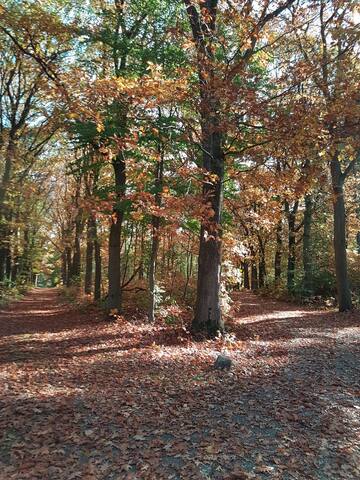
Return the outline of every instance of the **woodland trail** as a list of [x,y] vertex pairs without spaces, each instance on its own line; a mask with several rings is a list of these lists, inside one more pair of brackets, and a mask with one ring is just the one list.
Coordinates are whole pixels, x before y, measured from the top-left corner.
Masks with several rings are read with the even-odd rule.
[[[342,314],[299,307],[262,298],[249,293],[236,293],[227,337],[215,341],[193,342],[182,326],[168,326],[160,321],[150,327],[135,318],[109,323],[91,306],[81,308],[66,304],[55,289],[34,290],[25,298],[0,311],[0,480],[30,480],[200,479],[282,479],[327,480],[360,479],[360,312]],[[229,372],[214,371],[210,368],[217,354],[226,350],[235,363]]]

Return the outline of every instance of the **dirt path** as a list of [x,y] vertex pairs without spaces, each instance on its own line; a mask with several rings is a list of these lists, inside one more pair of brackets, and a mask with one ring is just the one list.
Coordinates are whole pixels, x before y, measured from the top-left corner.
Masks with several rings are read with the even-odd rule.
[[[168,327],[160,323],[150,327],[135,321],[108,323],[91,307],[80,311],[63,303],[56,290],[34,290],[23,300],[0,312],[0,480],[145,479],[256,479],[353,480],[360,479],[360,313],[340,314],[304,309],[242,293],[237,295],[229,323],[230,331],[226,338],[211,342],[193,343],[182,327]],[[233,368],[228,372],[213,371],[210,367],[217,354],[224,350],[233,358]]]

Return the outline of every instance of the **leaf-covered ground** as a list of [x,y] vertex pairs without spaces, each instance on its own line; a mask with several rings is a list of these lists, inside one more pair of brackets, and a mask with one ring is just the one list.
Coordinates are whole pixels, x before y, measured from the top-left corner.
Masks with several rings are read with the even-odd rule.
[[[360,479],[360,312],[344,314],[306,309],[257,297],[248,293],[240,293],[235,300],[229,334],[225,339],[193,343],[185,330],[158,323],[151,327],[138,321],[105,322],[100,313],[90,307],[80,310],[63,303],[56,290],[38,290],[0,313],[0,480],[145,479],[302,479],[311,480]],[[211,365],[219,352],[227,352],[234,360],[230,372],[213,370]]]

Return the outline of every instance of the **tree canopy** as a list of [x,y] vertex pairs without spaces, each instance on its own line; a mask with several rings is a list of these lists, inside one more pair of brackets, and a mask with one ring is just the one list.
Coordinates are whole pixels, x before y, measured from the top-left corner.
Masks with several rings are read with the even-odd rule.
[[42,2],[17,0],[0,4],[0,38],[2,46],[0,68],[0,277],[2,294],[34,284],[60,285],[91,296],[115,316],[132,305],[146,312],[150,322],[166,311],[183,311],[192,307],[192,331],[213,335],[224,330],[232,290],[247,289],[304,302],[336,304],[342,312],[358,306],[360,294],[360,184],[359,8],[357,0],[272,0],[251,1],[193,0],[95,0],[81,1],[49,0]]

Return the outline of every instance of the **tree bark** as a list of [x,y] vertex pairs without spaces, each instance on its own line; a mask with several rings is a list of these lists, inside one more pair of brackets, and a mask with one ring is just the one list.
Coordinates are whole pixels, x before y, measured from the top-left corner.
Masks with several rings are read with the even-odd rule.
[[140,235],[140,263],[138,273],[138,279],[141,280],[144,278],[144,260],[145,240],[145,227],[143,226],[141,226]]
[[200,234],[200,243],[198,263],[197,295],[195,309],[195,314],[192,324],[192,330],[205,332],[211,336],[224,329],[220,305],[221,259],[222,242],[221,237],[221,220],[223,197],[224,158],[219,121],[220,104],[214,84],[216,75],[211,65],[214,59],[214,50],[213,43],[216,30],[217,0],[205,0],[200,11],[188,0],[184,0],[193,36],[197,49],[197,63],[201,103],[200,109],[202,136],[203,167],[205,171],[205,181],[203,185],[203,201],[205,206],[210,206],[211,212],[208,219],[203,219]]
[[15,256],[14,257],[12,265],[11,277],[11,281],[15,283],[17,281],[18,271],[19,262],[19,258],[18,254]]
[[11,178],[12,166],[15,153],[15,132],[10,131],[9,139],[5,155],[4,170],[0,186],[0,282],[3,282],[7,276],[8,267],[7,263],[10,240],[10,232],[8,226],[6,200]]
[[5,163],[4,170],[0,187],[0,210],[1,218],[4,214],[5,206],[5,202],[10,181],[12,169],[13,160],[15,155],[15,134],[10,131],[10,136],[5,156]]
[[213,213],[209,219],[203,221],[201,226],[198,270],[197,291],[195,314],[192,325],[193,331],[206,331],[210,335],[214,335],[218,331],[222,331],[224,327],[220,306],[221,258],[222,243],[221,238],[221,219],[223,196],[224,158],[221,143],[221,135],[214,131],[215,124],[204,126],[203,132],[205,140],[203,146],[203,165],[206,171],[216,175],[216,180],[211,183],[206,181],[203,188],[204,204],[210,204]]
[[153,229],[152,238],[152,244],[150,260],[149,267],[149,280],[150,302],[148,316],[149,322],[153,322],[155,320],[156,298],[156,277],[155,279],[157,257],[159,246],[159,237],[158,239],[159,231],[160,221],[159,217],[153,217],[152,224],[152,231]]
[[71,283],[71,278],[72,260],[72,253],[70,245],[65,247],[66,257],[66,264],[67,266],[66,271],[67,269],[66,287],[70,287]]
[[31,261],[30,257],[31,243],[29,226],[26,225],[24,229],[23,236],[23,252],[21,257],[20,268],[20,275],[22,283],[27,283],[31,277]]
[[249,270],[249,264],[246,260],[242,262],[243,276],[243,287],[246,289],[250,289],[250,285]]
[[[156,297],[156,270],[158,253],[160,242],[159,234],[160,222],[160,217],[156,215],[152,215],[152,244],[149,268],[149,281],[150,301],[148,317],[150,322],[155,321]],[[160,159],[156,167],[155,180],[155,205],[160,208],[162,201],[163,176],[164,162],[163,155],[161,151],[161,147],[159,146]]]
[[[197,292],[195,315],[192,326],[195,331],[199,330],[206,331],[211,335],[224,328],[220,305],[220,290],[221,258],[222,243],[221,236],[221,222],[223,191],[223,184],[225,160],[222,145],[222,137],[226,132],[226,127],[221,125],[220,117],[222,112],[219,88],[219,76],[214,65],[216,61],[215,55],[217,30],[216,25],[218,9],[218,0],[203,0],[197,9],[197,3],[190,0],[183,0],[187,13],[197,51],[197,65],[201,104],[200,108],[202,135],[203,167],[206,173],[210,174],[204,183],[203,192],[204,203],[210,205],[213,213],[207,221],[203,221],[201,226]],[[271,12],[264,14],[254,28],[254,34],[250,36],[250,43],[248,48],[242,53],[241,58],[230,70],[227,79],[231,82],[237,73],[240,66],[241,70],[254,53],[258,35],[265,25],[279,15],[296,0],[288,0]],[[247,2],[247,8],[252,9],[252,2]]]
[[107,303],[107,309],[114,309],[121,310],[122,302],[121,275],[121,237],[123,217],[123,208],[121,204],[121,200],[125,191],[126,179],[125,164],[125,160],[122,152],[120,152],[113,161],[113,166],[115,178],[115,186],[116,198],[117,200],[114,206],[113,214],[111,220],[109,239],[108,281],[109,280]]
[[83,210],[79,209],[75,221],[75,229],[74,246],[73,255],[70,274],[70,283],[74,285],[79,285],[80,281],[81,269],[81,238],[83,227],[82,211]]
[[344,197],[343,187],[345,178],[341,171],[341,164],[336,153],[331,161],[331,171],[333,195],[334,233],[334,242],[335,262],[337,286],[338,302],[339,312],[352,310],[352,302],[348,276],[347,265],[346,234],[346,217]]
[[101,296],[101,290],[102,270],[101,247],[98,235],[97,226],[97,222],[96,218],[92,217],[94,237],[94,250],[95,264],[94,287],[94,300],[100,300]]
[[304,271],[303,288],[305,296],[311,296],[313,289],[313,269],[312,248],[312,244],[311,231],[312,223],[313,203],[312,196],[308,194],[305,197],[304,224],[303,237],[303,265]]
[[282,267],[281,265],[282,261],[283,245],[282,237],[283,223],[282,219],[280,219],[277,225],[276,230],[276,247],[274,263],[274,269],[275,287],[279,287],[281,280]]
[[8,244],[8,246],[6,250],[5,269],[5,274],[8,281],[11,281],[12,265],[12,257],[11,253],[10,244]]
[[285,203],[285,210],[287,215],[288,223],[288,254],[287,277],[287,288],[289,293],[294,293],[295,281],[296,257],[296,215],[298,208],[299,202],[297,199],[291,209],[287,200]]
[[91,216],[87,219],[87,234],[86,243],[85,266],[85,271],[84,290],[86,294],[91,294],[93,285],[93,267],[94,245],[94,237],[93,224]]
[[259,237],[258,236],[259,246],[259,270],[258,268],[259,274],[259,279],[258,284],[259,282],[259,288],[263,288],[265,286],[266,278],[266,259],[265,254],[266,256],[265,249],[265,242]]
[[257,266],[255,261],[252,261],[251,264],[251,289],[252,291],[256,291],[258,288],[258,275]]
[[13,254],[11,272],[11,281],[16,284],[17,279],[19,264],[20,257],[19,253],[19,240],[20,230],[19,226],[20,220],[20,212],[19,205],[17,205],[15,216],[15,226],[13,234]]
[[9,230],[6,221],[5,217],[2,218],[2,223],[0,226],[0,282],[4,282],[6,278],[7,274],[7,267],[6,263],[7,263],[8,252],[9,234]]
[[67,284],[67,278],[68,274],[67,267],[67,262],[66,251],[64,250],[61,256],[61,273],[62,283],[65,287]]
[[186,300],[190,279],[192,275],[193,267],[193,255],[191,251],[190,242],[191,242],[191,238],[189,235],[189,239],[186,257],[186,279],[183,296],[184,301]]

